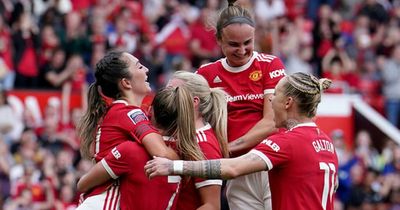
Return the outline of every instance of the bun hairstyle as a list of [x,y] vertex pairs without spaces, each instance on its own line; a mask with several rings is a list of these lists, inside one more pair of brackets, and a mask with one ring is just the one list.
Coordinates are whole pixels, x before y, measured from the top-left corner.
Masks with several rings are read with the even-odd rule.
[[284,87],[285,95],[293,97],[296,101],[300,112],[304,114],[308,117],[311,118],[316,115],[317,107],[321,100],[321,95],[323,91],[329,88],[332,82],[331,80],[325,78],[319,79],[311,74],[307,74],[299,72],[292,74],[285,77],[286,81],[283,86]]
[[221,40],[222,36],[222,30],[227,26],[234,23],[247,24],[253,27],[255,27],[255,23],[249,11],[243,8],[238,5],[233,4],[237,1],[235,0],[228,0],[228,7],[222,10],[217,21],[216,26],[216,34],[217,40]]
[[236,1],[237,0],[228,0],[228,7],[231,6],[233,6]]

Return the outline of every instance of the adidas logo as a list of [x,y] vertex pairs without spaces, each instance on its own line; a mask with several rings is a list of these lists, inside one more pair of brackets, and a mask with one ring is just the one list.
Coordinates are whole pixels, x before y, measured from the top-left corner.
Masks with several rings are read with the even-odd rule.
[[220,83],[223,81],[217,76],[216,76],[213,81],[213,83]]

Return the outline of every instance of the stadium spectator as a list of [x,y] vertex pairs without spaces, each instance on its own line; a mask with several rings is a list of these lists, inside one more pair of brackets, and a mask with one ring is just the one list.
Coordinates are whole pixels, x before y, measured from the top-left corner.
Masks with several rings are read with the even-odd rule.
[[11,37],[11,32],[7,24],[2,15],[0,15],[0,90],[8,90],[12,89],[14,85],[15,75],[14,67],[13,62],[12,55],[13,57],[13,53],[12,47],[13,45]]
[[400,92],[397,90],[400,90],[400,72],[399,68],[400,62],[400,45],[399,43],[394,46],[394,48],[390,58],[385,62],[382,69],[383,81],[384,81],[383,86],[383,93],[386,99],[385,106],[386,115],[388,119],[394,126],[399,127],[400,105]]
[[14,53],[13,58],[14,65],[16,72],[15,87],[20,88],[38,88],[39,65],[38,60],[39,39],[38,34],[39,32],[37,26],[33,21],[33,17],[30,13],[26,11],[22,11],[20,14],[16,14],[16,20],[13,25],[14,30],[12,36]]

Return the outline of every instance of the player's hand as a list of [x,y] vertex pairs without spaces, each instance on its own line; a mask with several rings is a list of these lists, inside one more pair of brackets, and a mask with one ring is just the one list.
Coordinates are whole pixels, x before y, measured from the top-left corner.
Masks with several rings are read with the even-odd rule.
[[170,160],[165,158],[158,157],[154,157],[154,159],[147,162],[144,168],[145,172],[149,179],[151,179],[156,176],[163,176],[172,175],[173,173],[173,161]]

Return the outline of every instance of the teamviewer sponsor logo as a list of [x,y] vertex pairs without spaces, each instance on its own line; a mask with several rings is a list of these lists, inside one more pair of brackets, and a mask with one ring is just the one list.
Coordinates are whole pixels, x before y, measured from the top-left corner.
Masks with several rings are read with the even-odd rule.
[[227,96],[227,100],[228,102],[232,102],[246,100],[252,100],[263,99],[264,97],[264,95],[262,94],[245,94],[245,95]]
[[285,75],[285,70],[283,69],[279,69],[274,71],[273,71],[269,73],[269,75],[271,79],[281,76]]

